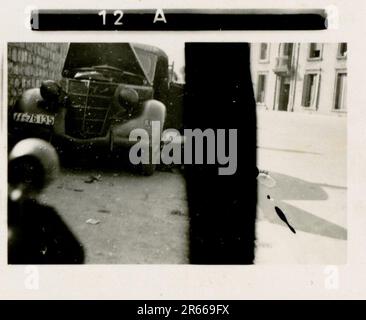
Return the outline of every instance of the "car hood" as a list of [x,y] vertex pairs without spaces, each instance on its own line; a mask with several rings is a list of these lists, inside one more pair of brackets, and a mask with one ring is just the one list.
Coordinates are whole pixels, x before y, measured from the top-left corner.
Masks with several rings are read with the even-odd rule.
[[63,75],[66,70],[71,70],[75,68],[80,68],[104,65],[106,65],[137,74],[146,78],[151,83],[152,80],[147,77],[146,73],[138,59],[131,43],[70,43],[63,69]]

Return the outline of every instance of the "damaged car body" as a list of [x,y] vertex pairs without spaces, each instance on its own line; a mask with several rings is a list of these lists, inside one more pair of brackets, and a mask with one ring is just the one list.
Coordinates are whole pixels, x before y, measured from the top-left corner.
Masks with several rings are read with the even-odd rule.
[[[170,96],[169,91],[177,92],[175,85],[171,88],[175,90],[170,90],[170,73],[167,55],[159,48],[147,45],[130,43],[70,43],[62,72],[62,79],[58,81],[50,80],[44,81],[40,87],[26,90],[10,110],[9,115],[9,148],[21,139],[29,137],[37,137],[50,141],[60,153],[76,151],[90,151],[97,147],[103,148],[108,152],[114,154],[120,154],[131,148],[135,141],[129,141],[129,134],[133,129],[142,128],[150,132],[152,121],[160,121],[162,132],[167,116],[167,106],[172,106],[171,100],[175,103],[179,100]],[[155,169],[155,164],[141,164],[141,169],[144,174],[151,175]],[[147,147],[152,155],[160,150],[153,150],[151,146],[160,145],[161,141],[151,141]],[[181,96],[182,90],[178,90]]]

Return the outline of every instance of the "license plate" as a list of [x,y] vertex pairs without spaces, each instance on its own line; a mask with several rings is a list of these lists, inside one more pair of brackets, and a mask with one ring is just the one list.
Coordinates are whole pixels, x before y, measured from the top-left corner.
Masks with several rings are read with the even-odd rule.
[[13,120],[19,122],[23,122],[37,124],[41,124],[50,126],[54,125],[54,116],[42,114],[19,113],[14,113],[13,116]]

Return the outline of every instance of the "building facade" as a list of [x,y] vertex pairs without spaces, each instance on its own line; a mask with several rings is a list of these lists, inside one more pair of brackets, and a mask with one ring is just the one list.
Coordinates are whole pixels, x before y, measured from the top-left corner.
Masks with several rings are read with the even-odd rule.
[[294,112],[301,112],[327,114],[347,114],[347,101],[346,97],[347,87],[347,43],[252,43],[251,48],[251,66],[252,78],[257,106],[260,109]]

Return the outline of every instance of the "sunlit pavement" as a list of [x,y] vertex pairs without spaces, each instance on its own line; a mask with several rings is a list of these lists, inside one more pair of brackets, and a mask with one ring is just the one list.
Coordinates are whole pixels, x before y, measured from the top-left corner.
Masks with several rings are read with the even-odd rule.
[[[293,263],[320,264],[341,264],[346,262],[347,229],[346,198],[347,189],[346,182],[346,117],[313,115],[278,112],[258,112],[258,137],[257,162],[260,169],[267,170],[276,183],[275,185],[258,183],[258,206],[256,263],[283,264]],[[58,180],[43,192],[40,198],[42,202],[54,206],[85,246],[87,263],[159,263],[163,264],[188,263],[188,213],[184,179],[178,170],[157,171],[152,177],[145,177],[122,168],[113,168],[106,164],[104,168],[98,166],[93,169],[84,168],[79,170],[63,169]],[[291,226],[297,231],[295,235],[275,213],[275,206],[282,210]]]
[[[343,116],[327,116],[312,114],[262,111],[257,113],[258,140],[257,159],[258,167],[269,172],[276,182],[276,186],[258,182],[257,239],[256,263],[276,263],[341,264],[346,263],[347,233],[347,214],[346,209],[347,181],[346,162],[347,156],[346,147],[346,130],[347,118]],[[291,231],[275,212],[275,206],[282,210],[290,224],[296,231],[296,235]]]

